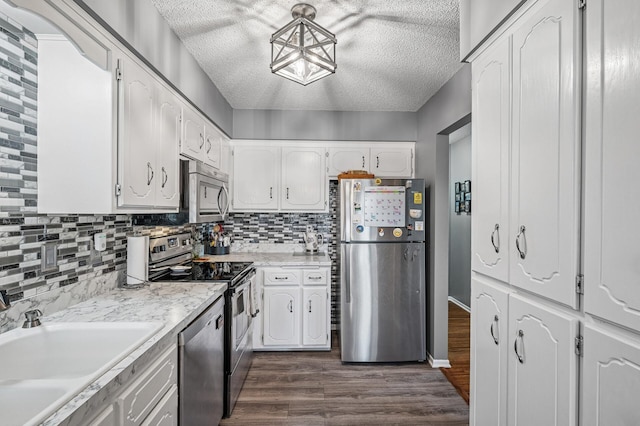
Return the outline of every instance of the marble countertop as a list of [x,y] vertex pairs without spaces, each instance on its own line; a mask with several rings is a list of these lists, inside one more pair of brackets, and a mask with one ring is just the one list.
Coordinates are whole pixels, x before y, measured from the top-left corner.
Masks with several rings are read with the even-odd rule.
[[152,360],[177,341],[177,335],[221,296],[226,288],[226,284],[178,283],[156,283],[137,289],[119,288],[68,308],[56,313],[42,318],[43,323],[52,322],[82,322],[111,321],[115,322],[144,321],[162,322],[164,326],[148,340],[108,371],[97,379],[42,423],[44,426],[86,424],[96,414],[99,409],[121,389],[121,383],[128,383]]
[[322,253],[311,255],[300,253],[295,254],[290,252],[285,253],[271,252],[233,252],[226,255],[205,255],[200,258],[210,261],[217,262],[253,262],[257,267],[268,266],[331,266],[331,259],[326,253]]

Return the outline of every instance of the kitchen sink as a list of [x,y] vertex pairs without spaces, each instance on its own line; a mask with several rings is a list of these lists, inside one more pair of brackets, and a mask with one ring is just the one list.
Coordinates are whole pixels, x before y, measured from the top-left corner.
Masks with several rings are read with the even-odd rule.
[[[84,322],[82,323],[51,323],[28,329],[15,329],[0,335],[0,363],[3,367],[0,371],[0,412],[4,420],[8,419],[10,424],[29,425],[40,422],[73,397],[85,387],[120,361],[147,340],[164,325],[156,322]],[[7,416],[7,412],[16,414]]]

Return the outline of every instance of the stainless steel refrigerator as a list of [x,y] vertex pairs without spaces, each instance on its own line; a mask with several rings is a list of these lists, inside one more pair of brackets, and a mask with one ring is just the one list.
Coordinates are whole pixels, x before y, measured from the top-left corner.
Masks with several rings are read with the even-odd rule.
[[425,271],[426,251],[425,236],[428,217],[425,210],[425,188],[423,179],[346,179],[340,181],[340,296],[341,300],[340,335],[341,356],[342,362],[387,362],[424,361],[426,357],[426,328]]

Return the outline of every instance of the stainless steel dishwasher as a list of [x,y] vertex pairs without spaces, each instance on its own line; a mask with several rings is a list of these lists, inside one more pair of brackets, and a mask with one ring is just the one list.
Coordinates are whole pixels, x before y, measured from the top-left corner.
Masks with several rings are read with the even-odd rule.
[[218,425],[223,415],[224,389],[224,297],[220,296],[215,303],[188,326],[184,331],[179,334],[179,412],[180,424],[185,426]]

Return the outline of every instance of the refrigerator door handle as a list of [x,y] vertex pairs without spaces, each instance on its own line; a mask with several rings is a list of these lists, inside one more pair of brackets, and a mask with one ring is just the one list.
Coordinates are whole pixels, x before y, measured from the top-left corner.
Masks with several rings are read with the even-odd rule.
[[345,277],[346,275],[345,283],[345,303],[350,304],[351,302],[351,294],[350,283],[351,279],[350,274],[350,260],[349,249],[345,250]]

